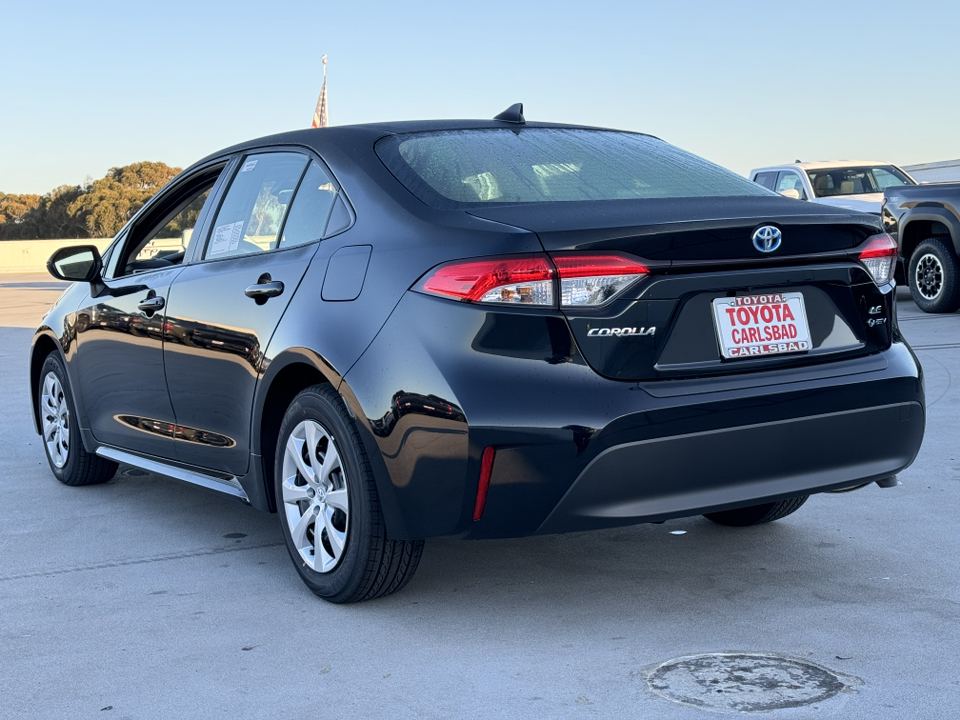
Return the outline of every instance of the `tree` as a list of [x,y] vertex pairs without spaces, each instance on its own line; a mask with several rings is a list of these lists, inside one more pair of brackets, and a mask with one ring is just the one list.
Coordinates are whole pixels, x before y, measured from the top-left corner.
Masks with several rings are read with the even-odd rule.
[[22,239],[37,238],[39,216],[38,209],[40,208],[42,199],[40,195],[30,194],[5,194],[0,199],[0,218],[4,218],[0,226],[0,236],[9,239]]
[[89,237],[84,216],[70,213],[70,207],[84,192],[83,188],[76,186],[63,185],[54,189],[45,195],[42,202],[43,214],[40,220],[39,233],[41,237],[50,238],[80,238]]
[[86,228],[92,236],[109,237],[114,236],[142,206],[151,197],[179,173],[180,168],[172,168],[161,162],[139,162],[123,167],[111,168],[105,177],[94,182],[88,191],[81,194],[68,205],[68,212],[71,216],[83,218]]

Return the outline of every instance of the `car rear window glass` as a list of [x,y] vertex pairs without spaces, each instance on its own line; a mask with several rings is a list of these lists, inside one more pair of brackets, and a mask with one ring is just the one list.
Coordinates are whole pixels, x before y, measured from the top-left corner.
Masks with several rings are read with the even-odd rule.
[[398,180],[426,204],[441,209],[488,205],[618,199],[770,195],[768,190],[732,172],[653,137],[626,132],[559,128],[500,128],[399,134],[382,139],[377,145],[378,154]]

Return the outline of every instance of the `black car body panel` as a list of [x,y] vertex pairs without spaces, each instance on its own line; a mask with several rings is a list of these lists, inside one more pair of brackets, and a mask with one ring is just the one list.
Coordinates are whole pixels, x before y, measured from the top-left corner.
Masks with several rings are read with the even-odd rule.
[[[403,186],[375,152],[376,141],[395,133],[505,127],[494,121],[449,121],[345,127],[292,132],[235,146],[202,160],[171,183],[173,190],[212,167],[219,173],[182,257],[173,267],[143,267],[125,277],[110,277],[127,234],[164,210],[162,192],[119,235],[102,282],[74,285],[49,314],[35,337],[31,361],[36,420],[38,369],[49,351],[62,353],[75,391],[80,431],[88,451],[109,448],[224,481],[257,508],[274,509],[272,478],[279,420],[297,392],[322,382],[336,388],[355,420],[375,477],[389,537],[401,539],[438,536],[507,537],[645,522],[855,485],[891,476],[913,462],[923,436],[924,402],[921,367],[897,332],[893,284],[876,285],[855,254],[880,229],[875,218],[810,206],[770,195],[557,203],[442,210],[430,207]],[[328,169],[335,199],[317,241],[285,249],[281,241],[258,255],[204,259],[215,215],[248,153],[297,152]],[[583,309],[471,304],[424,293],[417,285],[432,269],[451,261],[524,255],[552,258],[582,251],[622,253],[648,264],[650,271],[608,304]],[[812,315],[810,353],[732,359],[721,357],[710,313],[715,298],[784,291],[802,295]],[[751,232],[765,224],[782,230],[782,248],[762,257],[751,247]],[[474,521],[484,450],[497,449],[482,517]],[[280,281],[284,290],[261,303],[246,294],[251,285]],[[644,333],[598,337],[591,329],[644,327]],[[164,298],[164,307],[145,312],[140,305],[152,297]],[[528,122],[527,128],[564,127]]]

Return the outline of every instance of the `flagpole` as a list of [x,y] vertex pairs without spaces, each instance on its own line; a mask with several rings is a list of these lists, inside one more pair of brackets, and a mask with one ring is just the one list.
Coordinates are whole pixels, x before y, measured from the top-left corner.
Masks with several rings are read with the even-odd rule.
[[329,125],[329,116],[328,101],[326,95],[326,77],[327,55],[325,54],[321,57],[323,68],[323,78],[324,112],[325,125]]
[[328,125],[327,93],[326,86],[326,73],[327,57],[324,53],[321,57],[323,68],[323,81],[321,91],[314,114],[312,125],[313,128],[324,127]]

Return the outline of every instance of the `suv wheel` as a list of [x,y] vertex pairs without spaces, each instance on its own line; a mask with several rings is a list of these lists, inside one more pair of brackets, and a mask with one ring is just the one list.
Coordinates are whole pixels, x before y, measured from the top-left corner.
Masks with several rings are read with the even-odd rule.
[[85,451],[79,434],[74,428],[75,408],[65,368],[59,355],[54,352],[47,356],[40,372],[39,401],[39,411],[44,449],[52,472],[62,483],[72,486],[90,485],[106,482],[115,475],[119,464]]
[[340,396],[329,385],[316,385],[301,392],[290,405],[281,424],[274,471],[276,502],[288,551],[304,583],[318,596],[335,603],[348,603],[385,596],[402,588],[413,576],[422,556],[423,540],[394,541],[386,538],[385,525],[372,472],[358,433]]
[[743,527],[757,525],[775,521],[793,513],[805,503],[809,496],[799,496],[785,500],[712,513],[705,513],[705,517],[719,524],[730,526]]
[[951,313],[960,308],[960,263],[950,247],[939,238],[930,238],[920,243],[910,258],[908,273],[908,281],[912,297],[919,308],[927,313]]

